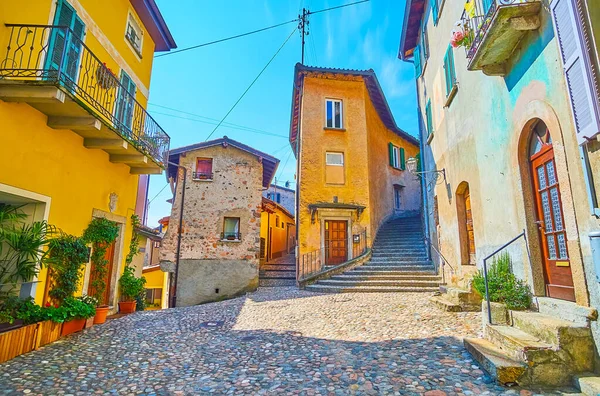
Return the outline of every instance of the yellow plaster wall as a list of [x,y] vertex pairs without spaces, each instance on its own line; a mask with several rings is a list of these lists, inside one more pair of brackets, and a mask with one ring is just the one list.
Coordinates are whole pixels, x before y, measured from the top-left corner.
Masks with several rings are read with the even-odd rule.
[[[302,147],[300,155],[300,181],[299,185],[300,207],[297,216],[300,225],[298,243],[300,255],[320,248],[321,229],[318,219],[312,224],[308,204],[320,202],[333,202],[333,197],[337,195],[339,203],[354,203],[369,207],[368,171],[366,162],[367,154],[366,124],[364,107],[365,95],[363,80],[353,81],[343,81],[306,77],[304,83],[301,117],[301,131]],[[325,183],[325,155],[327,151],[344,152],[345,185],[329,185]],[[346,131],[337,131],[325,130],[325,98],[341,99],[343,103],[343,125]],[[358,224],[364,227],[369,226],[370,214],[368,208],[362,215]]]
[[[46,116],[26,104],[16,103],[8,103],[0,101],[0,125],[2,125],[2,145],[0,145],[0,183],[51,197],[49,216],[48,221],[67,233],[80,236],[91,220],[93,208],[109,212],[109,197],[112,192],[118,195],[116,210],[112,213],[128,218],[122,247],[122,263],[114,263],[115,267],[123,267],[127,246],[131,237],[130,215],[134,213],[138,176],[130,174],[128,165],[109,163],[108,154],[103,151],[86,149],[80,136],[69,130],[53,130],[46,126]],[[46,270],[42,270],[39,277],[40,283],[37,288],[36,301],[41,302],[45,285]]]
[[[294,218],[287,215],[281,209],[276,208],[274,213],[270,214],[264,210],[261,214],[261,224],[260,237],[265,239],[265,254],[268,254],[269,250],[268,228],[272,229],[271,240],[271,255],[281,252],[284,256],[286,252],[286,245],[288,233],[288,223],[294,223]],[[290,226],[289,235],[293,235],[295,232],[295,226]],[[276,216],[279,216],[280,220],[280,226],[276,227]],[[284,228],[280,227],[284,224]]]
[[168,308],[168,273],[161,271],[159,267],[157,266],[150,268],[144,269],[143,274],[142,274],[146,280],[145,289],[155,289],[159,288],[162,289],[161,302],[161,308]]

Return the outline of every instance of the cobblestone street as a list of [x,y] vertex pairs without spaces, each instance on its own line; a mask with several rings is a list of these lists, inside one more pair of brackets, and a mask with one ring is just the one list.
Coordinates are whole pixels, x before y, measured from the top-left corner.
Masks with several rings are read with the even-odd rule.
[[493,384],[462,347],[462,336],[477,336],[480,326],[478,313],[445,313],[430,305],[427,293],[317,294],[290,288],[262,288],[258,292],[232,300],[181,309],[136,313],[63,339],[40,350],[17,358],[0,366],[0,390],[6,394],[89,394],[93,393],[132,394],[328,394],[423,394],[428,395],[511,394],[532,395],[528,390],[504,388]]

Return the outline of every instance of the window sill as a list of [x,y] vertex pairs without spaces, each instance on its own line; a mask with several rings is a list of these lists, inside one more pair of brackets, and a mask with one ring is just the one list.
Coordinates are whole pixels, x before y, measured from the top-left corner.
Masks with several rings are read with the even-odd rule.
[[427,138],[426,144],[427,143],[429,145],[433,139],[435,134],[433,131]]
[[193,181],[202,182],[211,182],[214,180],[212,179],[204,179],[196,178],[192,178]]
[[449,108],[453,100],[457,93],[458,89],[458,85],[459,84],[455,83],[452,88],[451,92],[448,95],[446,99],[446,101],[444,105],[444,108]]
[[226,239],[222,239],[220,240],[219,241],[219,242],[228,243],[241,243],[241,240],[240,239],[230,240]]
[[327,131],[334,131],[345,132],[346,130],[345,128],[341,128],[327,127],[322,128]]

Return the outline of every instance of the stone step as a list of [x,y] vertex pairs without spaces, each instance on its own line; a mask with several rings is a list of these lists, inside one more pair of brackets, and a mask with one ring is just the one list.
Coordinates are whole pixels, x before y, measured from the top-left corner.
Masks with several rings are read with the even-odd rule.
[[542,351],[545,356],[554,355],[553,345],[543,342],[542,340],[517,328],[505,325],[491,325],[487,324],[485,331],[485,338],[501,348],[514,359],[532,364],[540,354],[536,352]]
[[297,266],[293,265],[278,265],[262,264],[264,265],[260,265],[260,270],[265,271],[295,271]]
[[403,258],[399,259],[383,258],[373,258],[363,266],[425,266],[434,266],[430,260],[422,259],[416,259],[418,258],[413,259]]
[[470,338],[465,338],[463,342],[466,349],[480,365],[484,369],[494,378],[503,385],[508,385],[519,384],[521,377],[525,374],[526,366],[522,363],[510,357],[507,353],[496,346],[489,341],[484,339]]
[[412,271],[431,272],[435,272],[435,268],[431,265],[410,265],[406,264],[402,265],[377,265],[371,264],[373,265],[367,265],[361,266],[367,271],[392,271],[401,272]]
[[586,396],[595,396],[600,395],[600,377],[592,373],[582,373],[584,374],[574,376],[573,381],[574,385]]
[[511,311],[511,316],[513,325],[521,330],[537,337],[552,345],[563,347],[575,338],[584,338],[591,337],[591,333],[589,328],[585,326],[575,324],[575,323],[535,312],[523,311]]
[[406,252],[390,251],[384,252],[377,250],[379,251],[373,251],[372,258],[404,258],[402,257],[409,258],[417,258],[427,260],[427,255],[423,252]]
[[413,271],[382,270],[378,271],[373,271],[356,269],[347,272],[344,274],[352,275],[356,274],[362,276],[377,276],[381,275],[392,276],[401,276],[405,275],[407,276],[430,275],[435,276],[437,272],[433,271],[421,271],[417,270]]
[[259,286],[262,287],[267,287],[286,286],[296,286],[296,282],[295,279],[259,279]]
[[288,278],[295,279],[296,277],[296,271],[262,271],[262,269],[259,273],[259,278]]
[[371,275],[367,275],[357,274],[351,271],[349,271],[340,275],[336,275],[330,278],[332,279],[343,280],[353,280],[357,281],[362,280],[395,280],[400,281],[411,280],[415,280],[432,281],[441,282],[441,277],[434,274],[429,274],[423,275],[419,273],[413,275],[402,273],[389,275],[385,274],[381,274],[378,272]]
[[426,287],[394,287],[372,286],[359,286],[349,287],[331,286],[321,285],[317,283],[312,285],[307,286],[306,290],[325,293],[340,293],[351,292],[362,293],[393,292],[433,292],[438,289],[435,287],[428,288]]
[[427,256],[427,251],[423,248],[408,248],[386,247],[374,247],[372,250],[372,254],[380,254],[387,255],[385,254],[404,255],[420,255]]
[[462,312],[462,307],[458,304],[452,302],[445,299],[443,295],[438,295],[440,296],[432,296],[429,300],[429,301],[442,310],[448,312]]
[[481,297],[475,292],[470,292],[466,290],[461,289],[452,287],[446,287],[444,293],[447,300],[463,307],[465,312],[473,312],[481,310]]
[[435,288],[439,287],[439,282],[435,281],[419,280],[369,280],[358,280],[360,281],[353,280],[327,279],[316,282],[320,285],[335,286],[345,287],[366,286],[404,287],[420,287]]

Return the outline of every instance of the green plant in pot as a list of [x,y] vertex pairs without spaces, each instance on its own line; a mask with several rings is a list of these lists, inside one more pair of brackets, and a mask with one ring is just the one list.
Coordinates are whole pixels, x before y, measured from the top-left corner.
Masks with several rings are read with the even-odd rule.
[[92,244],[90,282],[91,295],[98,301],[94,323],[100,324],[105,322],[108,311],[108,299],[105,293],[108,281],[107,277],[109,272],[108,266],[110,262],[106,257],[107,250],[116,239],[119,232],[119,226],[114,222],[104,218],[94,218],[90,223],[84,232],[82,237],[85,242]]
[[142,293],[144,293],[145,289],[146,280],[144,277],[136,278],[134,268],[130,266],[126,266],[122,275],[119,280],[119,283],[121,295],[121,300],[119,303],[119,312],[124,313],[133,313],[136,309],[137,297]]
[[54,285],[48,294],[52,299],[60,304],[68,297],[73,297],[79,287],[83,273],[83,268],[85,264],[89,259],[89,250],[82,238],[66,234],[62,234],[49,242],[49,254],[48,265],[52,272],[52,277],[54,281]]

